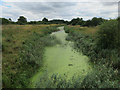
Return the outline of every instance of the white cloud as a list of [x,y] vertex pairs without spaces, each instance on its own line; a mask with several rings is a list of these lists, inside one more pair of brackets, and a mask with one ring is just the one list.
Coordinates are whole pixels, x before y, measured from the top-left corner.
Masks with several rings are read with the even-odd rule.
[[[40,20],[44,17],[48,18],[49,19],[60,19],[71,20],[73,18],[80,17],[85,19],[92,19],[90,18],[95,17],[112,18],[116,18],[118,14],[118,7],[117,3],[105,2],[101,2],[97,0],[95,0],[99,2],[7,2],[5,3],[1,6],[3,10],[2,15],[2,17],[8,18],[12,18],[13,20],[17,20],[17,18],[21,15],[22,15],[28,18],[29,22],[31,20]],[[27,0],[23,0],[25,1]],[[33,0],[29,0],[31,1]]]

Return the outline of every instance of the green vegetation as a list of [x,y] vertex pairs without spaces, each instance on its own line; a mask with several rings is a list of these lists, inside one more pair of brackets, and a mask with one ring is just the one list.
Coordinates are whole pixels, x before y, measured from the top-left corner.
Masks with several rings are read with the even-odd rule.
[[[45,73],[42,77],[43,78],[40,78],[38,83],[36,85],[37,88],[42,88],[40,87],[49,88],[119,88],[119,80],[116,79],[116,72],[112,71],[114,70],[110,68],[105,68],[107,67],[103,66],[98,67],[100,66],[97,67],[96,65],[95,69],[97,70],[95,70],[89,74],[83,79],[82,80],[81,76],[78,75],[78,77],[75,76],[75,78],[73,75],[72,79],[67,81],[65,78],[67,78],[56,74],[54,74],[50,77],[52,78],[47,78],[48,76],[47,77]],[[98,71],[99,70],[101,71]],[[44,82],[45,81],[47,82]]]
[[15,24],[15,22],[13,22],[10,18],[8,19],[4,18],[0,18],[0,25],[4,24],[3,25],[11,24]]
[[[118,29],[118,24],[117,20],[111,20],[109,21],[104,23],[100,26],[94,27],[87,28],[89,27],[71,26],[65,26],[65,30],[68,34],[68,37],[67,35],[66,40],[74,42],[74,48],[79,52],[83,51],[82,52],[82,53],[90,58],[90,60],[93,64],[93,68],[92,72],[88,73],[84,78],[84,80],[80,75],[80,74],[76,77],[77,76],[73,76],[72,79],[68,80],[64,79],[67,78],[59,75],[60,74],[54,74],[50,77],[52,78],[46,78],[49,76],[45,76],[48,74],[43,75],[42,78],[40,78],[38,83],[36,85],[37,88],[41,87],[52,88],[120,88],[119,84],[120,82],[120,74],[119,76],[120,70],[119,65],[120,61],[119,48],[120,48],[118,34],[119,36]],[[108,44],[108,45],[106,44],[107,42]],[[45,81],[47,82],[44,82]]]
[[98,33],[99,35],[98,34],[98,39],[99,39],[97,43],[98,47],[101,47],[103,49],[104,48],[105,49],[109,49],[107,48],[112,49],[118,48],[116,49],[118,49],[120,45],[120,40],[119,35],[120,35],[118,27],[118,21],[116,20],[110,20],[110,21],[103,24],[102,24]]
[[84,21],[83,18],[73,18],[69,23],[69,24],[74,25],[89,26],[87,27],[91,26],[95,26],[99,25],[107,20],[104,20],[106,19],[100,18],[95,17],[90,20]]
[[[43,62],[42,59],[44,52],[44,47],[47,46],[55,45],[55,43],[59,43],[57,39],[54,37],[49,36],[49,33],[59,30],[55,27],[58,25],[50,25],[32,26],[31,25],[25,26],[9,25],[7,26],[3,26],[3,50],[3,59],[2,64],[3,68],[2,72],[3,76],[2,77],[3,83],[3,87],[12,88],[14,88],[27,87],[27,86],[29,83],[29,78],[41,67]],[[47,39],[47,43],[46,41]]]
[[23,25],[27,23],[27,19],[25,17],[21,16],[20,16],[17,22],[18,24]]
[[[69,35],[66,39],[74,42],[74,46],[78,51],[82,51],[84,55],[86,55],[90,58],[91,62],[95,63],[94,67],[95,67],[97,71],[93,71],[93,73],[89,75],[88,74],[84,80],[83,79],[84,85],[84,86],[88,88],[91,87],[97,87],[110,88],[119,87],[120,75],[119,77],[120,67],[119,65],[120,61],[120,56],[119,54],[120,46],[119,42],[120,38],[118,38],[120,34],[119,32],[118,34],[118,21],[116,20],[111,20],[109,21],[104,23],[100,26],[95,28],[98,28],[94,34],[90,33],[91,30],[91,32],[95,31],[92,29],[90,30],[89,28],[89,33],[86,29],[86,28],[79,27],[79,30],[73,27],[67,26],[65,28],[66,31]],[[104,68],[102,67],[103,65],[104,67]],[[85,79],[85,83],[84,81]],[[70,28],[72,29],[69,29]],[[105,68],[107,69],[104,69]]]
[[31,21],[27,22],[27,20],[24,16],[20,16],[17,22],[13,22],[9,17],[9,20],[4,18],[0,18],[0,20],[4,20],[2,22],[2,24],[17,24],[21,25],[28,24],[58,24],[73,25],[77,25],[90,27],[93,26],[91,27],[96,26],[102,24],[102,23],[108,21],[106,19],[94,17],[92,19],[88,20],[84,21],[86,20],[83,20],[83,18],[79,18],[78,16],[78,18],[74,18],[70,21],[66,21],[58,19],[48,20],[47,18],[43,18],[42,21]]
[[[31,78],[31,82],[30,86],[34,88],[34,87],[37,88],[37,87],[41,88],[54,87],[52,86],[45,85],[48,84],[46,83],[53,84],[51,83],[55,81],[50,80],[49,82],[50,77],[52,77],[56,75],[62,76],[61,77],[62,81],[64,79],[65,81],[70,80],[74,76],[78,76],[78,74],[81,78],[81,80],[83,79],[85,75],[86,75],[90,72],[92,71],[92,66],[87,57],[74,50],[71,46],[74,44],[71,42],[66,41],[65,39],[67,35],[64,31],[58,31],[60,32],[56,32],[51,35],[55,35],[57,39],[58,39],[62,42],[61,43],[56,45],[56,46],[51,47],[47,47],[45,50],[44,57],[44,66],[39,70],[40,71],[36,73],[38,74],[36,74]],[[58,80],[57,82],[59,82]]]
[[[70,21],[58,20],[49,20],[45,18],[41,21],[33,21],[27,22],[26,17],[20,17],[17,23],[21,25],[3,25],[2,28],[3,35],[2,37],[3,45],[2,43],[3,58],[2,62],[3,66],[2,67],[3,75],[2,79],[4,88],[23,88],[30,87],[31,81],[30,83],[31,78],[35,75],[34,80],[39,80],[35,82],[35,87],[40,88],[40,87],[51,88],[120,88],[120,64],[119,66],[120,60],[120,41],[119,22],[118,24],[119,19],[109,20],[94,17],[93,19],[85,21],[81,18],[73,19],[69,22]],[[81,63],[85,63],[84,69],[79,67],[80,56],[78,55],[82,52],[83,56],[84,55],[88,57],[90,62],[86,61],[82,57]],[[66,33],[64,33],[63,29],[55,36],[49,35],[53,32],[58,31],[57,27],[61,25],[58,24],[64,24]],[[47,66],[47,70],[42,76],[36,75],[40,70],[45,65]],[[7,20],[2,18],[4,24],[17,24],[11,20],[12,19]],[[87,74],[84,75],[84,79],[78,71],[84,72],[82,74],[87,71]],[[76,69],[79,74],[73,75]],[[67,80],[68,75],[72,78]],[[72,64],[71,61],[72,59],[70,57],[74,58]],[[47,60],[47,64],[44,64],[45,60]],[[38,24],[47,24],[45,25],[36,25]],[[52,65],[53,61],[56,65]],[[48,58],[43,60],[43,57]],[[68,73],[66,74],[63,73],[65,71]],[[58,23],[56,24],[52,24],[50,23]],[[27,25],[29,24],[35,24],[33,25]],[[92,64],[92,70],[90,70]],[[56,64],[56,59],[58,60]],[[63,75],[60,75],[61,72]],[[88,74],[88,70],[90,71]]]

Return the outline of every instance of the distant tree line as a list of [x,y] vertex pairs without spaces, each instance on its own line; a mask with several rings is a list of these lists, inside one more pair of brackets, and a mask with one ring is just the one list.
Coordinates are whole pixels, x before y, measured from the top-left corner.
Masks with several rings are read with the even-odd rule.
[[73,25],[88,26],[88,27],[91,26],[95,26],[99,25],[104,22],[107,21],[106,19],[94,17],[92,19],[88,20],[84,21],[86,20],[83,20],[83,18],[74,18],[70,21],[61,20],[57,19],[49,20],[47,18],[43,18],[42,21],[29,21],[28,23],[27,18],[23,17],[25,16],[20,16],[17,21],[17,22],[12,21],[12,19],[10,18],[8,19],[4,18],[0,18],[1,23],[0,21],[0,23],[4,25],[5,24],[17,24],[21,25],[30,24],[62,24]]

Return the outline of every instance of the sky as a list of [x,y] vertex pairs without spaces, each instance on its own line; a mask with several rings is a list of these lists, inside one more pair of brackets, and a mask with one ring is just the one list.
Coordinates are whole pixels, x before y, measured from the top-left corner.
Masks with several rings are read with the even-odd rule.
[[107,19],[113,18],[117,18],[118,16],[118,0],[93,0],[89,1],[85,0],[51,0],[32,0],[4,0],[0,1],[0,11],[3,11],[1,12],[0,13],[0,17],[9,18],[10,18],[14,21],[18,21],[17,20],[19,16],[24,16],[26,17],[28,21],[35,21],[33,20],[39,21],[43,19],[45,17],[49,19],[49,20],[54,19],[60,19],[69,20],[69,22],[72,18],[76,18],[79,17],[84,19],[85,20],[92,19],[90,18],[97,17],[101,17]]

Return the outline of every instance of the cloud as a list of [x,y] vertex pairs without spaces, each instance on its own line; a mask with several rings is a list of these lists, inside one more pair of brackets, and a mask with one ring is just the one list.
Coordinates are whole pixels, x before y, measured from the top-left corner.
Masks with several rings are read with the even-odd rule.
[[105,6],[109,6],[118,5],[118,2],[103,2],[101,3]]
[[3,0],[1,1],[8,2],[119,2],[119,0],[91,0],[93,1],[87,0]]
[[[2,17],[8,18],[12,18],[15,22],[19,16],[22,15],[26,17],[29,21],[32,20],[40,20],[44,17],[48,18],[49,20],[54,19],[60,19],[71,20],[73,18],[80,17],[85,19],[85,20],[93,18],[91,17],[95,17],[112,18],[116,18],[118,14],[117,13],[118,4],[117,6],[115,2],[114,4],[112,3],[95,2],[64,2],[4,2],[4,5],[1,5],[2,9]],[[6,7],[9,6],[11,7]]]

